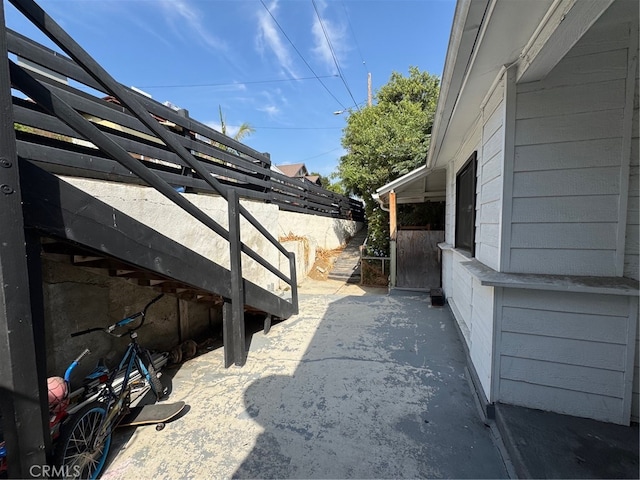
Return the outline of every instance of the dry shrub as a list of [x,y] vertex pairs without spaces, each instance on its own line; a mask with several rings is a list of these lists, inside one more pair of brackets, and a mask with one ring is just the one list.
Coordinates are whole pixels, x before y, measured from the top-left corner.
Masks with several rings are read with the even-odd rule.
[[388,281],[389,277],[387,268],[383,274],[381,263],[383,260],[379,261],[377,260],[363,259],[361,265],[361,272],[362,284],[368,286],[388,286]]

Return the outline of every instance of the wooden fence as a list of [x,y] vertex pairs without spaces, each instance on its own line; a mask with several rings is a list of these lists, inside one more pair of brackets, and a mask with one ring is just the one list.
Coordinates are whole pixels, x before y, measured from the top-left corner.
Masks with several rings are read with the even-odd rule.
[[[240,197],[277,204],[281,210],[360,221],[365,220],[362,202],[333,192],[300,178],[291,178],[272,170],[269,155],[258,152],[189,117],[185,110],[177,110],[127,88],[127,92],[161,123],[175,140],[190,152],[205,170],[220,183],[234,189]],[[16,55],[20,66],[38,65],[37,70],[30,69],[31,75],[44,84],[56,95],[82,115],[122,148],[177,189],[200,193],[217,193],[201,175],[176,154],[116,99],[104,91],[104,87],[73,61],[7,28],[8,51]],[[100,151],[90,141],[80,138],[74,130],[27,98],[13,97],[18,154],[53,173],[131,183],[144,184],[138,176]]]

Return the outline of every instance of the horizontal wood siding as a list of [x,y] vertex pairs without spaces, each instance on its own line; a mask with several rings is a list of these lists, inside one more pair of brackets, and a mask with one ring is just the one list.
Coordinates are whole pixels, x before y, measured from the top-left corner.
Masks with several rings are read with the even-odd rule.
[[630,324],[636,322],[629,298],[620,296],[546,291],[530,291],[518,289],[504,289],[499,314],[499,401],[523,406],[624,424],[629,421],[628,410],[625,417],[625,395],[628,399],[629,357],[633,355],[634,343],[629,341]]
[[634,368],[632,392],[632,408],[631,419],[636,422],[640,421],[640,363],[639,359],[640,355],[640,324],[636,330],[635,351]]
[[[639,198],[640,191],[639,182],[639,176],[640,136],[638,130],[639,106],[639,86],[638,71],[636,71],[636,77],[634,98],[633,123],[630,163],[630,176],[629,195],[627,209],[627,222],[624,267],[624,276],[640,280],[640,269],[639,254],[640,246],[639,233],[640,229],[639,222],[640,217]],[[632,420],[640,422],[640,351],[640,324],[636,333],[633,390],[632,388]]]
[[639,158],[640,154],[640,135],[638,129],[639,107],[639,85],[640,81],[636,77],[635,86],[633,113],[633,124],[631,144],[629,179],[629,194],[627,208],[627,220],[624,265],[624,276],[638,280],[640,280],[640,264],[639,260],[640,242],[640,229],[639,225],[640,215],[639,201],[640,189],[640,162]]
[[[615,276],[618,250],[618,223],[628,216],[619,210],[619,195],[626,190],[621,181],[623,130],[627,68],[628,29],[617,24],[596,28],[584,37],[544,80],[517,86],[515,149],[509,271],[527,273]],[[629,271],[637,260],[637,247],[628,257]],[[637,197],[630,200],[630,208],[638,203]]]
[[499,82],[488,98],[483,110],[482,137],[482,146],[478,156],[476,222],[476,256],[479,261],[496,270],[500,270],[500,221],[503,181],[504,149],[504,79]]
[[[455,252],[452,267],[452,290],[449,295],[452,297],[460,316],[458,320],[462,327],[466,328],[470,334],[472,327],[471,319],[472,287],[472,277],[468,270],[461,265],[461,261],[467,260]],[[470,342],[470,338],[466,339],[468,345]]]
[[[455,245],[455,216],[456,194],[456,184],[457,174],[475,150],[480,157],[481,153],[481,145],[480,140],[482,131],[480,122],[476,121],[474,125],[463,140],[459,151],[453,160],[447,164],[446,204],[445,233],[445,241],[451,245]],[[476,184],[476,193],[480,196],[480,189]],[[476,202],[476,211],[478,207],[478,199]],[[478,211],[475,215],[478,216]]]
[[479,279],[473,278],[472,284],[471,331],[471,338],[470,353],[471,359],[485,394],[486,398],[490,399],[490,393],[492,369],[493,345],[494,287],[481,286]]

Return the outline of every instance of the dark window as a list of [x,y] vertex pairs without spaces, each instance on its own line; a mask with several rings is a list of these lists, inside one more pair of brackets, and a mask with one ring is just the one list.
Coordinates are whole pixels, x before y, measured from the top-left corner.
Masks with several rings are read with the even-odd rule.
[[455,237],[455,247],[459,249],[468,251],[473,256],[475,256],[475,212],[476,190],[476,174],[477,152],[474,152],[457,175],[456,180],[456,214]]

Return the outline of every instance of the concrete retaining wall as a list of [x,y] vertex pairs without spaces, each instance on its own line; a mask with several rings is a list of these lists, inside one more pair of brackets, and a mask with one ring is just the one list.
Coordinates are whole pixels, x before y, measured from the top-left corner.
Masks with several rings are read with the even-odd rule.
[[[85,348],[89,347],[93,353],[78,368],[74,375],[76,381],[93,368],[99,358],[104,357],[108,364],[116,361],[128,342],[128,337],[117,339],[98,332],[71,339],[70,333],[94,327],[106,326],[142,309],[147,302],[156,295],[155,291],[124,279],[109,277],[99,270],[72,266],[65,255],[49,255],[43,261],[43,286],[44,292],[48,375],[61,375],[70,362]],[[229,250],[228,243],[153,189],[139,186],[67,177],[62,177],[66,181],[224,267],[229,268]],[[282,243],[287,250],[295,252],[298,283],[304,279],[314,263],[317,248],[332,249],[344,244],[363,225],[355,222],[279,211],[276,205],[243,200],[242,204],[277,238],[286,239]],[[201,338],[221,335],[221,309],[167,295],[150,308],[146,325],[139,331],[140,344],[148,348],[165,352],[188,338]],[[241,220],[241,237],[244,242],[288,276],[290,262],[251,225]],[[243,254],[243,270],[245,278],[275,293],[282,292],[286,286],[280,279]],[[224,227],[228,226],[227,202],[218,196],[186,194],[187,198]]]
[[[42,265],[45,314],[45,330],[47,349],[47,375],[61,375],[74,358],[86,348],[91,349],[91,354],[74,372],[72,383],[79,380],[94,367],[99,358],[104,358],[108,365],[115,364],[129,341],[127,336],[118,339],[101,332],[95,332],[77,337],[70,337],[71,333],[89,328],[107,326],[140,310],[158,293],[147,287],[142,287],[123,279],[110,277],[91,269],[74,266],[68,263],[68,257],[62,255],[44,259]],[[180,312],[178,297],[166,295],[162,299],[149,308],[145,324],[138,332],[138,338],[141,345],[152,350],[166,351],[177,345],[181,341],[180,330],[190,338],[213,337],[219,329],[217,311],[202,303],[186,302],[188,307]],[[183,313],[188,310],[188,317]]]
[[[229,248],[227,242],[174,204],[154,189],[140,186],[71,177],[61,177],[66,181],[130,216],[220,265],[229,268]],[[280,211],[276,205],[241,199],[241,204],[276,238],[304,239],[304,248],[295,247],[299,281],[305,277],[315,260],[316,248],[334,249],[344,245],[364,225],[360,222],[289,212]],[[241,219],[241,240],[288,276],[289,272],[288,260],[255,229],[246,220]],[[190,201],[226,229],[228,225],[227,203],[222,197],[211,195],[183,194]],[[271,291],[279,290],[281,284],[280,279],[243,254],[243,275],[249,280]]]

